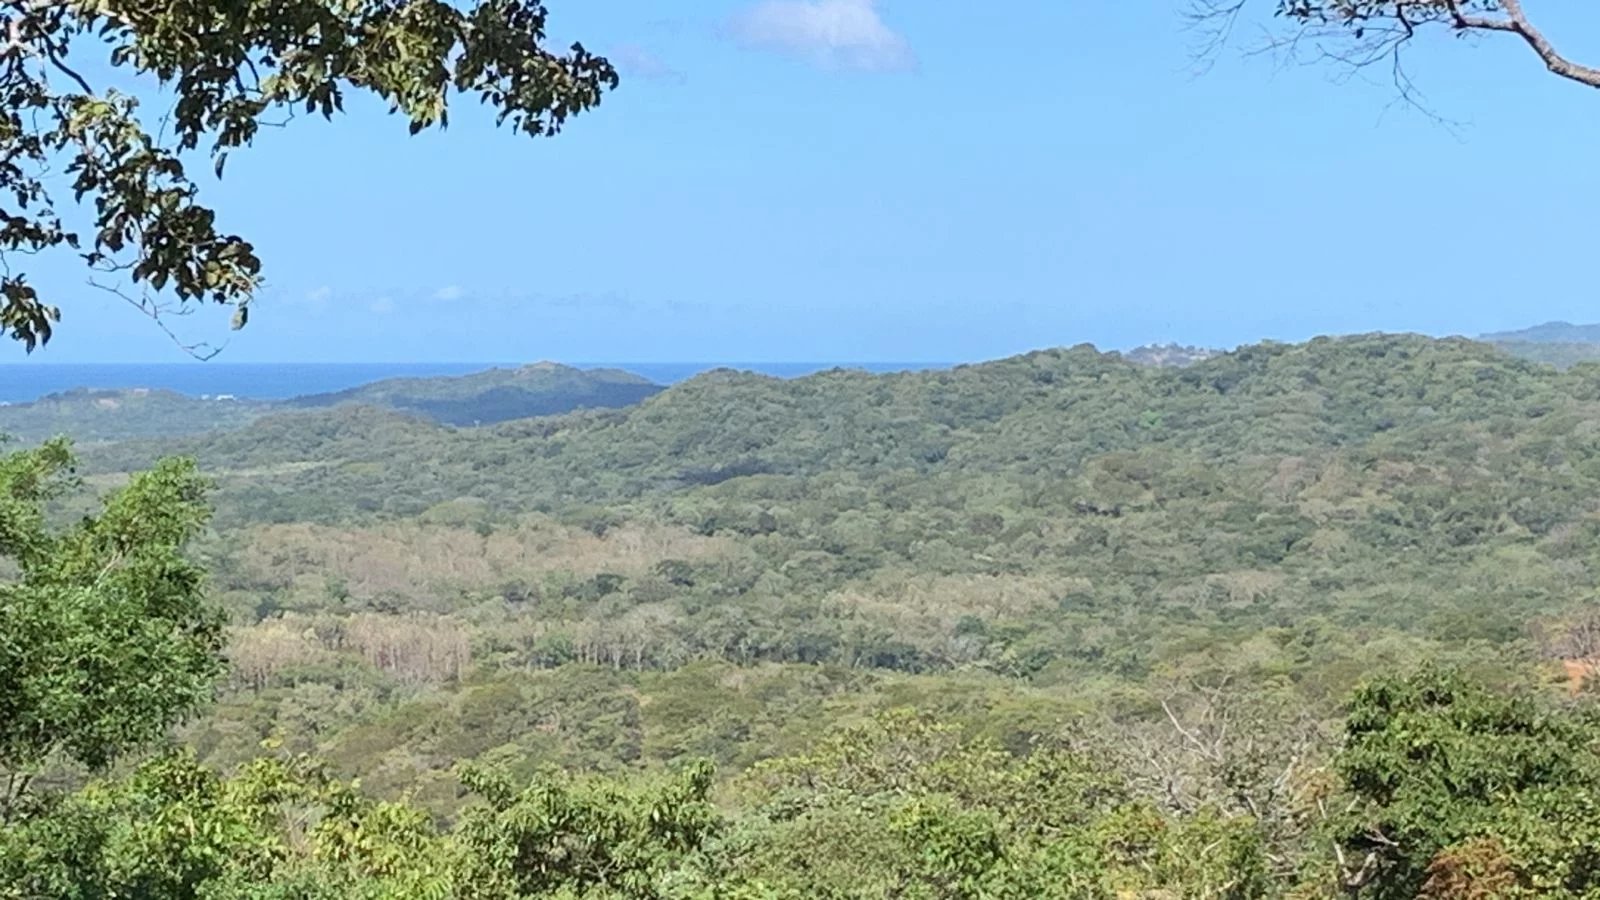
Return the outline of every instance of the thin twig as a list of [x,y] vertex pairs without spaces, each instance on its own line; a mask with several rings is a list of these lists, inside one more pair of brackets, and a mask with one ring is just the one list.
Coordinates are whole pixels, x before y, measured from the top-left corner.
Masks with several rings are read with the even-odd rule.
[[208,361],[222,352],[227,346],[226,342],[220,345],[213,345],[208,342],[186,343],[170,327],[165,320],[165,316],[169,314],[188,315],[189,309],[171,310],[145,299],[131,296],[116,286],[104,284],[91,278],[88,282],[91,286],[107,292],[123,300],[153,321],[181,351],[201,361]]

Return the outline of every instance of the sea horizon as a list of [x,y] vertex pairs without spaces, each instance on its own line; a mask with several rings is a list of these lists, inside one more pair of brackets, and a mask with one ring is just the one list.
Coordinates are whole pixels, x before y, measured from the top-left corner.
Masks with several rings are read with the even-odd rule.
[[[531,364],[525,362],[321,363],[231,363],[209,362],[141,363],[91,363],[23,362],[0,364],[0,404],[27,403],[48,395],[76,389],[139,389],[168,390],[192,396],[227,394],[244,399],[271,401],[347,389],[389,378],[459,376],[496,368],[513,368]],[[729,368],[791,379],[836,368],[858,369],[876,373],[947,368],[959,363],[945,362],[797,361],[779,362],[589,362],[582,361],[561,363],[580,369],[616,368],[668,386],[713,369]]]

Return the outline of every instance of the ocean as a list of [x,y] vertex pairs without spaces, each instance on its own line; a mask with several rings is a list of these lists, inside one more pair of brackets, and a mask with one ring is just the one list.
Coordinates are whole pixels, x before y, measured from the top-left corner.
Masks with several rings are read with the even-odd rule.
[[[146,388],[170,390],[194,396],[224,394],[258,400],[279,400],[301,395],[341,390],[388,378],[463,375],[497,366],[492,363],[384,363],[258,364],[197,362],[170,364],[94,364],[20,363],[0,364],[0,403],[27,402],[47,394],[78,388]],[[671,384],[722,366],[781,377],[797,377],[837,367],[883,372],[944,368],[949,364],[925,363],[778,362],[774,363],[622,363],[571,363],[580,368],[616,368],[631,372],[660,384]]]

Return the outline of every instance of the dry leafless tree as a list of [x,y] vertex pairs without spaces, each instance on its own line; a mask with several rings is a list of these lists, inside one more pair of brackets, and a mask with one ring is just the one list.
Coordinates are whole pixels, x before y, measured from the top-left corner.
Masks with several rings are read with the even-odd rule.
[[[1276,0],[1273,19],[1282,26],[1268,26],[1266,42],[1247,48],[1252,53],[1271,52],[1286,61],[1325,62],[1335,65],[1342,73],[1350,76],[1371,68],[1387,69],[1403,101],[1418,106],[1416,91],[1404,65],[1405,51],[1421,33],[1442,32],[1462,37],[1489,36],[1514,38],[1524,44],[1551,73],[1585,86],[1600,88],[1600,68],[1578,62],[1557,46],[1529,17],[1521,0]],[[1207,61],[1231,41],[1247,13],[1266,6],[1257,0],[1189,0],[1187,16],[1198,37],[1197,56]]]

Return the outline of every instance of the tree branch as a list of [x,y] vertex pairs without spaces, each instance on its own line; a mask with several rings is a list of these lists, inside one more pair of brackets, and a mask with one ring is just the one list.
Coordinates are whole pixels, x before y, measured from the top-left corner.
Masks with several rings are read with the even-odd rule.
[[[150,319],[173,343],[182,352],[202,362],[210,360],[222,352],[226,345],[218,346],[206,342],[186,343],[166,322],[165,317],[171,310],[164,309],[158,304],[145,299],[134,297],[113,285],[109,285],[91,278],[88,282],[89,285],[119,298]],[[180,315],[188,313],[188,309],[180,309],[176,313]]]
[[1527,18],[1523,10],[1521,0],[1499,0],[1509,19],[1502,22],[1491,21],[1487,24],[1479,26],[1490,30],[1501,30],[1515,33],[1525,41],[1544,62],[1551,72],[1561,77],[1592,87],[1600,88],[1600,69],[1573,62],[1558,52],[1550,41]]
[[57,53],[54,48],[46,47],[46,55],[50,62],[59,70],[71,78],[81,88],[85,95],[94,96],[95,92],[85,79],[77,72],[66,64]]
[[[1497,0],[1492,4],[1475,4],[1491,8],[1489,13],[1473,10],[1469,0],[1394,0],[1356,4],[1343,0],[1309,0],[1301,4],[1279,6],[1279,14],[1297,25],[1289,34],[1274,36],[1267,46],[1272,49],[1291,48],[1307,37],[1318,43],[1322,56],[1357,70],[1392,55],[1398,67],[1398,52],[1422,27],[1438,25],[1459,33],[1490,32],[1509,34],[1520,38],[1555,76],[1600,89],[1600,67],[1582,64],[1563,54],[1527,16],[1522,0]],[[1247,0],[1188,0],[1188,26],[1203,33],[1196,59],[1206,64],[1222,44],[1226,43]],[[1323,41],[1343,43],[1343,49],[1322,49]],[[1397,76],[1397,81],[1408,86],[1409,80]]]

